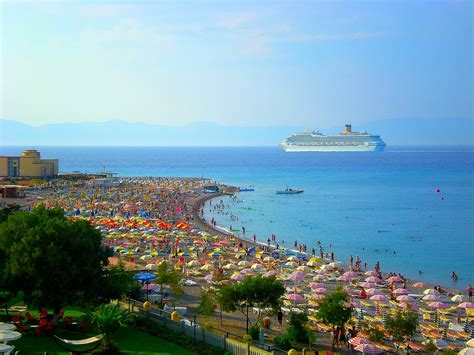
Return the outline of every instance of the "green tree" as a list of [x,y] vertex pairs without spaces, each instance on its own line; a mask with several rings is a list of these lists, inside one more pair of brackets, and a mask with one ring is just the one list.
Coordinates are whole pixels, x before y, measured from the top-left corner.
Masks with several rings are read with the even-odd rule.
[[131,319],[132,315],[118,306],[118,305],[113,306],[109,304],[103,304],[97,308],[95,312],[91,313],[90,318],[91,322],[97,329],[100,333],[104,334],[102,342],[102,350],[107,354],[119,354],[118,349],[113,342],[113,333],[117,331],[125,322]]
[[183,293],[181,285],[181,274],[172,269],[167,262],[162,262],[159,266],[157,272],[156,271],[157,276],[154,282],[160,285],[161,299],[160,303],[163,304],[164,292],[164,286],[168,285],[174,296],[176,298],[180,297]]
[[305,325],[308,321],[308,317],[306,313],[301,313],[291,312],[289,317],[287,329],[286,330],[287,334],[287,338],[294,341],[304,343],[311,343],[314,339],[314,335],[312,331]]
[[110,249],[101,246],[102,237],[100,233],[84,220],[74,222],[65,218],[63,210],[58,208],[50,209],[41,206],[30,212],[20,211],[11,214],[5,222],[0,224],[0,288],[11,293],[14,297],[21,292],[24,296],[24,302],[29,306],[52,308],[56,311],[67,305],[77,304],[81,305],[100,302],[105,298],[100,293],[105,279],[104,268],[108,262],[108,257],[111,253]]
[[399,341],[403,341],[413,337],[418,325],[418,317],[416,313],[412,311],[407,310],[405,311],[398,311],[393,315],[387,315],[385,323],[385,328],[388,333],[395,339]]
[[200,302],[196,310],[199,314],[206,316],[212,316],[214,313],[216,306],[213,300],[207,292],[203,291],[200,295]]
[[[284,293],[285,289],[281,283],[277,280],[275,276],[267,277],[258,276],[248,276],[240,283],[221,287],[218,298],[219,303],[221,304],[224,311],[234,311],[238,309],[245,315],[247,323],[247,333],[250,320],[248,311],[249,307],[257,307],[261,309],[270,308],[276,309],[280,304],[280,298]],[[261,314],[259,312],[256,323],[259,322]]]
[[328,294],[324,300],[320,301],[318,310],[316,316],[319,319],[324,323],[330,325],[334,328],[338,326],[343,327],[348,321],[351,317],[352,311],[351,307],[347,306],[349,295],[340,287],[333,292]]
[[114,299],[119,299],[126,295],[132,298],[140,293],[141,287],[139,283],[135,279],[135,273],[131,271],[126,270],[122,262],[120,262],[116,267],[106,268],[104,271],[104,281],[101,285],[101,290],[100,294],[104,303]]
[[9,215],[20,210],[20,206],[16,205],[8,205],[7,207],[0,209],[0,223],[1,223],[5,222],[8,218]]

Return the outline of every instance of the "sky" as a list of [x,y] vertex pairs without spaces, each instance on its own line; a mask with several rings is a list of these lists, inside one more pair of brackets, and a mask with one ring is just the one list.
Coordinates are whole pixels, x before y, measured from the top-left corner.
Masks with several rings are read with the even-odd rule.
[[115,120],[171,125],[182,125],[198,122],[211,122],[223,125],[258,126],[286,125],[310,127],[332,127],[344,124],[401,118],[434,119],[473,119],[473,1],[442,1],[225,1],[117,1],[113,2],[77,1],[1,1],[1,96],[0,117],[34,125]]

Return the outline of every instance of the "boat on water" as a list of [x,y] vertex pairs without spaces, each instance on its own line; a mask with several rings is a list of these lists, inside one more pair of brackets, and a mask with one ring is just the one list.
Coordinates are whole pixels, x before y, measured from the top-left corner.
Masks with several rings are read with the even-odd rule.
[[304,190],[300,190],[296,189],[287,188],[284,190],[276,191],[276,194],[299,194],[304,192]]
[[251,192],[256,190],[252,188],[239,188],[239,192]]
[[364,131],[362,132],[353,132],[350,124],[346,124],[343,132],[335,135],[327,135],[323,134],[318,131],[308,131],[296,133],[284,140],[279,146],[284,152],[364,152],[383,151],[386,146],[385,142],[381,139],[379,135],[373,135]]

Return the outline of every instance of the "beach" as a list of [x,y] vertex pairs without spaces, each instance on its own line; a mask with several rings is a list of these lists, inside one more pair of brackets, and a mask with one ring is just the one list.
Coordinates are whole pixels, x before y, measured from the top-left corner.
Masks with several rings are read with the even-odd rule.
[[[282,307],[285,317],[291,312],[308,311],[312,328],[327,342],[329,335],[327,327],[318,321],[316,316],[318,300],[324,299],[325,294],[341,285],[351,296],[354,309],[352,323],[356,325],[362,321],[383,328],[383,313],[408,307],[419,312],[420,323],[426,328],[413,340],[419,344],[425,336],[445,338],[451,348],[460,348],[468,335],[466,331],[466,315],[469,310],[456,308],[462,303],[450,300],[453,296],[461,294],[460,301],[467,301],[466,292],[460,289],[439,289],[433,285],[418,283],[396,274],[389,274],[381,264],[381,274],[369,266],[366,270],[352,271],[348,265],[338,261],[332,260],[331,255],[313,256],[311,251],[288,247],[277,248],[278,240],[266,242],[237,236],[203,218],[203,208],[220,202],[224,195],[220,193],[206,194],[202,191],[210,180],[199,178],[121,178],[101,181],[56,182],[44,189],[32,189],[28,197],[34,206],[43,204],[49,207],[62,207],[71,219],[88,219],[104,236],[104,243],[114,249],[116,258],[124,262],[128,268],[153,272],[162,261],[166,260],[183,273],[185,294],[177,305],[188,309],[190,315],[194,314],[201,289],[219,286],[213,280],[216,272],[222,273],[231,282],[240,282],[247,275],[275,275],[283,282],[287,290]],[[224,325],[220,325],[218,317],[211,318],[217,327],[224,327],[238,333],[245,332],[245,322],[240,313],[224,313]],[[268,341],[284,329],[275,325],[266,333]],[[221,189],[235,192],[236,188],[220,185]],[[298,302],[291,301],[291,295],[301,295]],[[368,293],[366,297],[360,298],[361,288]],[[408,296],[408,302],[401,301],[398,296]],[[380,301],[373,301],[371,297],[380,295]],[[441,302],[434,307],[430,302]]]

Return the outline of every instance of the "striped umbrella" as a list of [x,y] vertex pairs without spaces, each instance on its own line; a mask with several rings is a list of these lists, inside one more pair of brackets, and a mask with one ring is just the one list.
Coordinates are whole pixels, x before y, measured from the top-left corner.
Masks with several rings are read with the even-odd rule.
[[360,330],[362,327],[363,320],[363,316],[362,312],[359,312],[357,320],[357,328]]
[[356,347],[355,346],[355,350],[361,352],[365,354],[378,354],[383,352],[382,350],[375,346],[371,344],[361,344]]
[[365,338],[360,336],[356,336],[348,341],[351,345],[356,346],[358,346],[362,344],[372,344],[369,340]]

